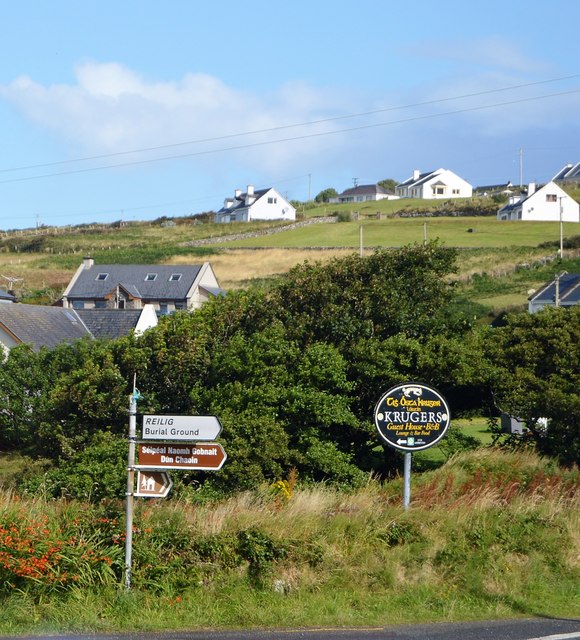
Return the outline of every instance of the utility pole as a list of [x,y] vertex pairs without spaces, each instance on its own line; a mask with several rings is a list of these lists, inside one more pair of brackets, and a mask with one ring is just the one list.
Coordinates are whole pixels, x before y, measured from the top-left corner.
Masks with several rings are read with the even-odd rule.
[[520,188],[524,187],[523,186],[523,150],[521,147],[519,150],[519,155],[520,175]]
[[308,177],[308,197],[307,201],[310,201],[311,199],[311,175],[309,172]]
[[559,254],[560,260],[563,260],[563,209],[562,200],[568,196],[558,196],[559,204],[559,215],[560,237],[560,245]]

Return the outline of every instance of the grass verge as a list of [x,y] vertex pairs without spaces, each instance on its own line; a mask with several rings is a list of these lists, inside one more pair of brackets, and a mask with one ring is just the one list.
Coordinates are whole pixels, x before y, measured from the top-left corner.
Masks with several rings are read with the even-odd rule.
[[[11,588],[6,555],[10,543],[4,537],[0,565],[1,603],[0,634],[174,630],[181,629],[339,625],[349,626],[532,616],[580,616],[578,470],[564,470],[531,454],[482,449],[452,457],[441,469],[413,477],[411,509],[401,508],[401,479],[383,485],[371,480],[365,488],[354,493],[338,492],[323,486],[295,488],[289,497],[269,488],[206,504],[194,494],[170,501],[140,501],[135,520],[133,591],[124,592],[118,548],[122,541],[122,503],[94,507],[68,502],[19,501],[6,492],[0,500],[0,523],[3,528],[15,527],[24,537],[34,519],[44,517],[56,544],[59,530],[67,542],[58,553],[69,558],[76,553],[87,566],[78,581],[54,583],[42,581],[50,572]],[[102,556],[106,548],[110,552],[112,572],[96,570],[93,558]],[[52,543],[53,573],[59,574],[57,553]]]

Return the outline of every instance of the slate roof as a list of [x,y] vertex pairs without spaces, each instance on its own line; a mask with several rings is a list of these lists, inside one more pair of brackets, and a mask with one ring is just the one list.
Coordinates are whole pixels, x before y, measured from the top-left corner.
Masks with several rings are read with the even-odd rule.
[[142,309],[77,309],[76,313],[84,323],[93,336],[97,339],[115,339],[128,335],[136,326],[142,313]]
[[576,165],[570,164],[565,165],[552,179],[553,181],[560,180],[572,180],[570,179],[579,180],[580,178],[580,163],[574,164]]
[[0,326],[5,329],[23,343],[30,344],[36,352],[43,346],[53,348],[63,342],[70,342],[83,337],[91,336],[88,329],[74,310],[56,307],[22,304],[0,304]]
[[[66,295],[69,300],[78,299],[103,299],[115,292],[117,286],[121,287],[134,298],[145,300],[185,300],[189,291],[201,269],[203,265],[142,265],[95,264],[82,270]],[[172,281],[170,279],[173,274],[181,274],[181,279]],[[149,274],[155,274],[155,278],[150,280],[146,279]],[[105,279],[99,279],[99,274],[107,274]]]
[[[247,196],[247,192],[239,194],[239,196],[235,196],[230,199],[234,201],[230,206],[226,207],[222,207],[217,213],[229,212],[245,208],[252,205],[246,205],[245,200]],[[271,188],[255,190],[254,189],[254,193],[249,197],[253,197],[254,199],[251,204],[253,204],[267,193]]]
[[390,193],[388,191],[379,185],[375,184],[370,184],[368,185],[361,185],[347,189],[340,194],[340,197],[349,196],[357,196],[382,194],[387,195]]
[[417,186],[423,183],[432,177],[437,174],[438,170],[433,170],[428,172],[419,174],[418,178],[415,180],[412,176],[405,181],[399,184],[398,187],[402,187]]
[[[559,306],[571,306],[580,303],[580,274],[570,274],[564,271],[559,277]],[[556,279],[554,279],[533,295],[528,299],[535,303],[554,304],[556,297]]]

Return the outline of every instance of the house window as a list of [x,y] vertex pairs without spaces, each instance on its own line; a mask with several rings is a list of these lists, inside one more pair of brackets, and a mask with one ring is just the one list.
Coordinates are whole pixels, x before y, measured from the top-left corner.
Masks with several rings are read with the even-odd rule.
[[557,202],[557,195],[555,194],[546,194],[546,202]]
[[187,307],[186,303],[182,302],[175,302],[175,309],[178,310],[186,310],[187,308]]
[[436,195],[444,195],[445,191],[445,188],[441,186],[435,186],[437,187],[433,187],[433,194]]
[[171,282],[176,282],[180,280],[182,276],[182,274],[178,273],[174,273],[176,274],[171,274],[169,280]]
[[95,308],[97,309],[101,309],[106,308],[106,301],[104,300],[96,300],[95,303]]
[[166,303],[161,303],[160,302],[159,307],[160,314],[165,315],[169,314],[168,313],[168,304]]
[[72,302],[72,308],[75,309],[84,309],[84,301],[81,301],[75,300],[73,301]]
[[126,301],[124,298],[120,298],[117,302],[117,308],[120,309],[125,309],[126,307]]
[[453,195],[459,195],[460,191],[459,189],[453,189],[452,192]]
[[109,274],[107,273],[99,273],[96,277],[95,279],[98,281],[105,281],[108,277]]
[[276,204],[277,202],[277,198],[275,197],[268,197],[268,204]]
[[147,273],[145,277],[145,281],[155,281],[157,277],[157,274],[155,273]]

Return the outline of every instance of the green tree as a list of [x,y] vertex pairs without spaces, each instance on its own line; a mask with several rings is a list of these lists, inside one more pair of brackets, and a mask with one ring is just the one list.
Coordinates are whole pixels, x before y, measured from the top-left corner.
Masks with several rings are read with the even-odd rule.
[[[498,408],[525,421],[528,432],[521,438],[517,438],[520,443],[533,442],[540,453],[557,457],[565,464],[580,464],[580,305],[570,308],[548,308],[536,314],[514,314],[507,316],[505,326],[489,330],[486,342],[486,354],[493,367],[493,391]],[[549,419],[546,426],[539,422],[540,417]]]
[[386,179],[379,181],[377,184],[383,188],[387,191],[392,192],[394,192],[396,187],[399,183],[396,180],[392,179]]
[[338,192],[333,188],[326,188],[318,193],[315,197],[315,202],[320,203],[327,203],[330,199],[338,196]]

